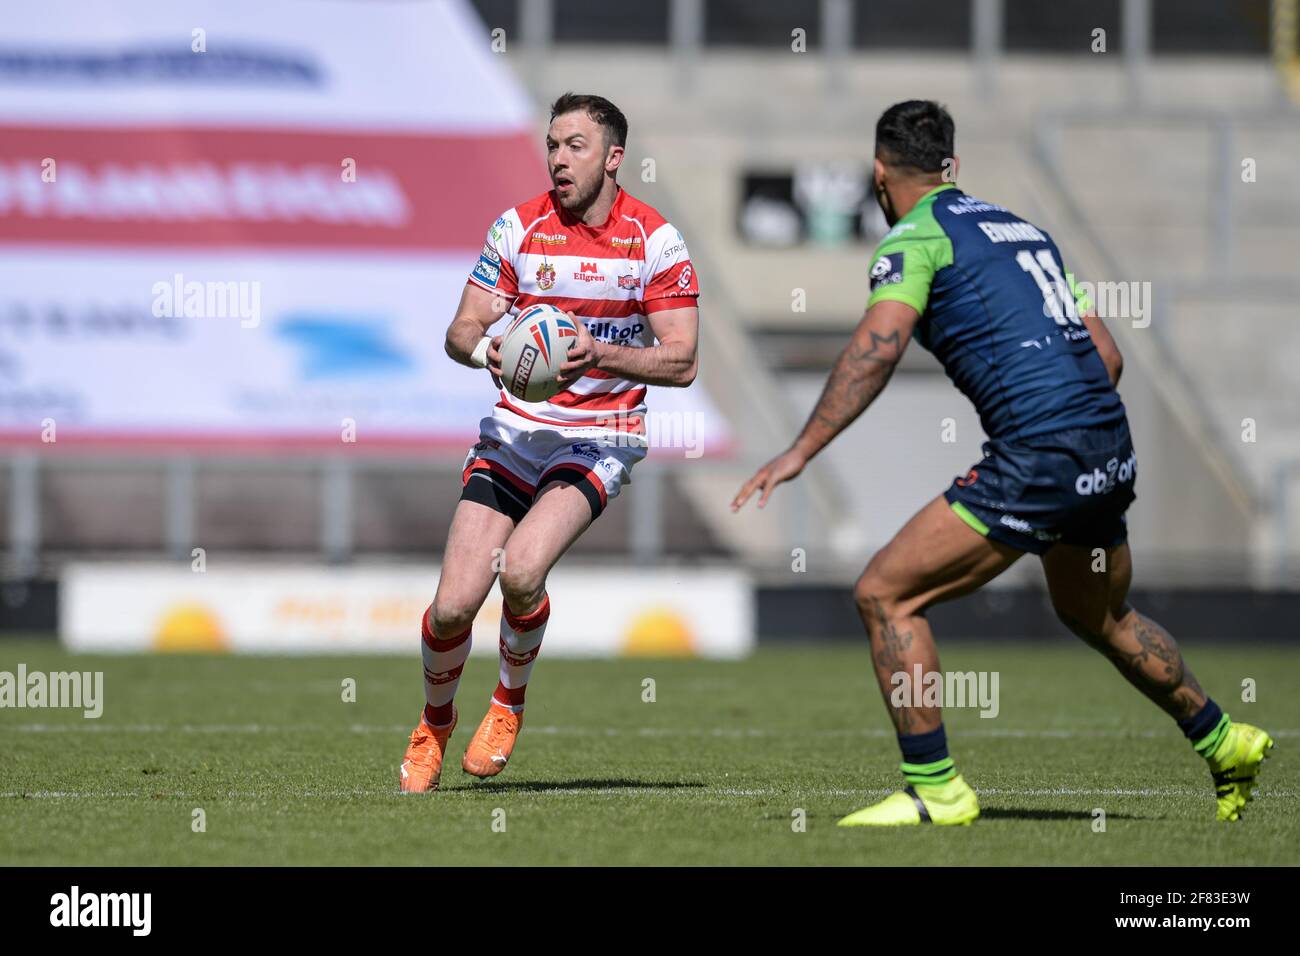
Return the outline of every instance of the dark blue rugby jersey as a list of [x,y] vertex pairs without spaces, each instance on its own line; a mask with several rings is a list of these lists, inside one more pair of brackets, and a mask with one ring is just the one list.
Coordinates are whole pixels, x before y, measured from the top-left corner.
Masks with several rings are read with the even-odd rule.
[[903,301],[921,313],[913,337],[941,362],[948,376],[973,403],[989,438],[1016,441],[1069,429],[1115,425],[1125,419],[1125,410],[1080,315],[1090,307],[1063,266],[1059,251],[1048,234],[1000,206],[981,202],[948,183],[931,191],[883,238],[872,261],[870,305],[887,300]]

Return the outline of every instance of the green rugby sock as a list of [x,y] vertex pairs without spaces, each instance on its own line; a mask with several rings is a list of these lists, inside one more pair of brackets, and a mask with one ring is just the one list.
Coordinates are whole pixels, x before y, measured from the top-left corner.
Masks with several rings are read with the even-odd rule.
[[1225,713],[1209,733],[1193,742],[1194,750],[1207,759],[1211,758],[1226,735],[1231,723],[1229,716]]
[[956,776],[955,761],[949,756],[942,759],[923,764],[903,762],[899,765],[906,781],[912,785],[941,785]]
[[1226,734],[1231,722],[1229,718],[1212,698],[1207,697],[1206,701],[1196,713],[1177,721],[1179,726],[1197,753],[1209,760]]

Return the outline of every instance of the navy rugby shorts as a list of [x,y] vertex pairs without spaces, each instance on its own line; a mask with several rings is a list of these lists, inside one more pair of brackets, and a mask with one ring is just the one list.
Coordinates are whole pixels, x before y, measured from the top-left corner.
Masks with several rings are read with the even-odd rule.
[[1137,461],[1126,421],[1113,426],[1072,429],[1013,442],[992,440],[983,445],[984,458],[951,485],[944,495],[954,512],[980,534],[1023,551],[1041,555],[1057,542],[1086,547],[1114,548],[1127,539],[1125,512],[1134,500]]

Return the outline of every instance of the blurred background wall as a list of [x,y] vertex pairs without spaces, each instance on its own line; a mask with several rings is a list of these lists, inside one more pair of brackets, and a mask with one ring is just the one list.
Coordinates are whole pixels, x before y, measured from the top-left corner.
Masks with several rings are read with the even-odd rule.
[[[867,188],[876,116],[898,99],[937,98],[954,113],[963,190],[1010,207],[1052,233],[1076,276],[1101,291],[1099,305],[1128,360],[1122,391],[1138,445],[1140,477],[1130,525],[1139,583],[1163,591],[1294,593],[1300,574],[1300,334],[1293,318],[1300,217],[1296,2],[1204,0],[856,0],[656,0],[623,5],[586,0],[115,4],[63,0],[20,11],[0,26],[0,473],[8,620],[25,627],[70,561],[190,561],[196,546],[228,558],[346,564],[437,557],[459,490],[459,467],[492,389],[442,356],[442,335],[483,233],[499,211],[545,188],[541,139],[551,98],[570,88],[611,97],[632,123],[623,186],[656,206],[684,232],[702,279],[702,374],[688,394],[651,395],[668,424],[707,437],[692,450],[670,441],[639,469],[627,496],[576,545],[574,558],[646,567],[741,567],[758,586],[758,629],[842,629],[852,612],[841,602],[820,626],[813,618],[910,514],[977,459],[983,437],[973,413],[928,355],[914,347],[879,402],[766,511],[732,516],[726,506],[740,481],[793,437],[865,303],[869,255],[884,226]],[[260,283],[259,323],[157,316],[157,285],[179,274],[201,281]],[[1013,614],[1042,606],[1038,566],[1024,560],[999,581]],[[63,161],[80,193],[43,178],[48,158]]]

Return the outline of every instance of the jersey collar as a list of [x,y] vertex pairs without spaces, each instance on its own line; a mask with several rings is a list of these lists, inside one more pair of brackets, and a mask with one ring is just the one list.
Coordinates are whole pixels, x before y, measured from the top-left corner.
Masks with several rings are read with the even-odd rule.
[[957,188],[956,183],[944,183],[934,188],[925,194],[918,200],[917,205],[918,206],[931,200],[940,192]]
[[567,213],[559,204],[553,193],[553,203],[562,224],[567,228],[590,238],[597,238],[620,220],[626,192],[622,187],[618,185],[615,199],[605,222],[597,226],[588,225]]
[[944,183],[932,189],[919,198],[915,205],[905,215],[901,217],[895,225],[895,229],[899,223],[911,221],[929,207],[940,192],[957,189],[956,183]]

